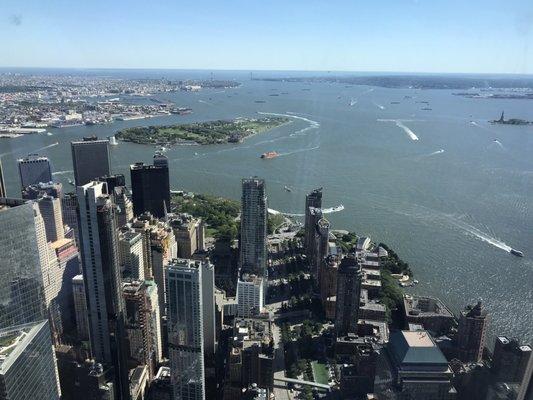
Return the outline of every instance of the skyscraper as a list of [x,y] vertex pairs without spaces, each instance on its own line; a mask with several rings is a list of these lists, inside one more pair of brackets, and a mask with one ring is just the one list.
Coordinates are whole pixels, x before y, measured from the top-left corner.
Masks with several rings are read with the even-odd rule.
[[62,215],[61,200],[50,196],[45,195],[36,201],[45,225],[46,237],[48,242],[52,242],[64,238],[63,216]]
[[63,219],[63,223],[70,228],[68,237],[74,238],[78,247],[80,246],[79,234],[78,215],[78,204],[77,197],[76,193],[72,192],[70,193],[66,193],[61,199],[61,203]]
[[132,198],[133,202],[133,214],[139,215],[147,211],[157,218],[164,218],[165,212],[170,210],[170,185],[168,169],[168,163],[165,156],[156,154],[154,157],[154,165],[146,165],[142,162],[136,163],[130,166]]
[[93,181],[77,188],[77,194],[79,206],[79,223],[84,282],[88,304],[89,329],[92,354],[97,362],[114,367],[116,382],[121,399],[129,399],[129,392],[127,358],[127,347],[125,342],[124,301],[122,295],[118,250],[118,244],[115,214],[115,208],[107,192],[107,184]]
[[202,270],[202,299],[204,322],[204,353],[206,357],[213,357],[215,353],[216,347],[215,316],[215,309],[214,296],[215,282],[214,265],[207,261],[201,262]]
[[304,230],[305,234],[304,239],[304,247],[307,255],[309,259],[311,259],[312,253],[316,248],[315,241],[315,232],[316,224],[321,217],[322,217],[321,213],[317,214],[313,209],[321,209],[322,205],[322,188],[317,188],[312,191],[306,195],[305,208],[305,221]]
[[146,165],[141,162],[130,165],[133,207],[136,216],[148,211],[157,218],[161,218],[165,216],[165,210],[170,211],[170,191],[168,161],[164,155],[154,155],[154,165]]
[[50,337],[50,329],[47,320],[1,330],[2,332],[2,344],[0,348],[0,400],[25,399],[59,400],[60,392],[56,361]]
[[125,302],[126,316],[126,329],[129,341],[130,358],[138,365],[147,365],[150,380],[156,375],[156,366],[160,359],[159,355],[161,343],[160,321],[159,316],[159,309],[157,295],[157,287],[153,281],[143,281],[134,280],[123,283],[123,294]]
[[119,232],[119,253],[121,270],[123,274],[136,280],[145,280],[144,271],[144,247],[141,233],[133,231]]
[[[31,202],[20,200],[0,198],[0,305],[0,328],[4,342],[0,348],[0,395],[9,398],[26,398],[38,392],[43,399],[59,399],[57,367],[53,353],[50,328],[47,318],[44,278],[48,253],[44,225],[37,206]],[[11,338],[13,346],[5,345],[5,340]]]
[[82,341],[89,339],[89,325],[87,313],[87,306],[84,282],[83,275],[79,274],[72,278],[73,296],[74,305],[75,311],[75,316],[78,339]]
[[267,271],[267,201],[265,181],[256,177],[242,180],[242,202],[241,225],[240,252],[240,265],[242,272],[255,274],[262,277],[266,277]]
[[335,324],[335,329],[338,336],[342,335],[346,335],[350,333],[357,333],[357,326],[359,311],[359,306],[361,289],[362,275],[361,267],[357,259],[351,256],[347,256],[341,260],[338,270],[337,277],[337,290]]
[[464,362],[479,362],[482,358],[490,317],[486,310],[484,309],[481,300],[474,306],[468,305],[460,314],[457,338],[457,342],[459,349],[459,359]]
[[95,136],[83,138],[83,141],[77,141],[71,142],[71,148],[75,182],[76,186],[81,186],[86,184],[91,181],[101,177],[110,175],[110,164],[109,157],[108,140],[100,140]]
[[173,400],[205,400],[204,365],[204,319],[202,301],[202,270],[201,263],[189,260],[177,259],[171,262],[166,270],[167,276],[168,330],[169,351],[171,378],[173,386]]
[[52,181],[52,173],[50,163],[48,157],[39,156],[36,154],[31,154],[26,157],[17,160],[22,189],[28,186]]
[[46,318],[43,282],[43,275],[41,261],[42,254],[38,244],[46,243],[44,228],[41,221],[40,229],[37,225],[40,215],[38,209],[33,203],[20,200],[1,198],[0,203],[0,262],[0,310],[0,327],[4,328],[16,325],[40,321]]

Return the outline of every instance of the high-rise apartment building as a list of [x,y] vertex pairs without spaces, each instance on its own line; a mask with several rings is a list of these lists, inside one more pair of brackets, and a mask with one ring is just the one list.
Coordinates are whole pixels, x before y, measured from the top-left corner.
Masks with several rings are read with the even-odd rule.
[[23,189],[28,186],[52,181],[52,173],[50,163],[48,157],[39,156],[36,154],[31,154],[26,157],[17,160],[22,190]]
[[97,362],[114,367],[116,385],[121,399],[129,399],[129,392],[124,308],[118,251],[118,243],[115,213],[115,207],[107,193],[107,185],[102,182],[93,181],[77,188],[77,194],[79,206],[79,223],[84,282],[85,286],[89,319],[89,332],[92,354]]
[[71,148],[75,182],[76,186],[82,186],[97,178],[110,175],[110,166],[108,140],[100,140],[95,136],[90,137],[86,137],[81,141],[77,141],[71,142]]
[[178,258],[191,258],[195,252],[204,250],[204,234],[203,223],[201,219],[192,217],[191,215],[183,213],[178,215],[172,214],[169,217],[169,224],[173,229],[178,245]]
[[264,278],[254,275],[244,273],[237,283],[236,296],[237,294],[237,312],[238,316],[247,318],[252,317],[261,313],[264,307]]
[[351,256],[347,256],[342,259],[338,268],[337,277],[337,293],[336,300],[335,329],[338,336],[342,335],[346,335],[350,333],[357,333],[357,327],[359,312],[359,307],[361,290],[362,274],[361,267],[357,259]]
[[459,355],[460,360],[464,362],[477,362],[481,360],[483,355],[483,351],[485,347],[486,336],[488,332],[488,327],[490,320],[490,316],[484,308],[480,300],[475,306],[469,305],[460,313],[457,340]]
[[2,337],[2,343],[0,347],[0,399],[5,400],[31,399],[54,400],[60,400],[60,390],[56,361],[50,336],[50,328],[47,321],[45,320],[0,330]]
[[157,287],[153,281],[133,281],[124,282],[123,289],[123,294],[125,303],[126,317],[126,331],[128,336],[129,346],[129,353],[130,359],[134,360],[137,365],[146,365],[147,367],[150,380],[156,375],[156,367],[161,358],[159,357],[161,342],[161,338],[159,312],[159,308],[157,298]]
[[202,270],[201,263],[188,260],[178,259],[171,262],[166,271],[168,310],[168,336],[171,380],[173,387],[173,400],[205,400],[204,345],[204,319],[202,297]]
[[168,161],[165,162],[166,157],[161,155],[154,156],[154,165],[146,165],[142,162],[136,163],[130,166],[133,207],[135,215],[139,215],[145,212],[149,212],[156,217],[160,218],[164,217],[167,211],[170,211],[170,191]]
[[242,199],[240,253],[240,265],[242,272],[253,274],[263,277],[267,277],[267,201],[265,181],[256,177],[242,180]]
[[120,174],[115,174],[115,175],[100,177],[99,180],[107,183],[108,192],[112,197],[114,203],[117,207],[117,225],[119,228],[127,224],[133,217],[133,204],[130,198],[130,191],[127,189],[124,175]]
[[87,305],[85,289],[83,275],[79,274],[72,278],[72,286],[75,315],[76,327],[77,331],[78,339],[82,341],[89,339],[89,326]]
[[120,263],[122,274],[136,280],[145,280],[144,272],[145,270],[144,263],[144,248],[141,233],[133,231],[119,232],[119,251]]

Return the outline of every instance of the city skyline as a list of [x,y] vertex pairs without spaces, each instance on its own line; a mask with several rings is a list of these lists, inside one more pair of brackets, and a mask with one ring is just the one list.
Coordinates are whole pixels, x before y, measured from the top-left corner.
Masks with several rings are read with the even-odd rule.
[[[143,2],[118,2],[110,5],[100,1],[87,6],[80,4],[73,10],[61,2],[54,2],[43,9],[37,1],[16,2],[11,0],[6,2],[0,24],[0,34],[7,39],[0,46],[0,50],[5,56],[0,67],[132,68],[328,71],[377,71],[448,73],[504,73],[533,74],[533,53],[528,50],[533,38],[533,8],[525,0],[515,0],[504,6],[494,0],[483,2],[428,2],[419,0],[362,5],[340,0],[332,4],[298,1],[287,4],[276,1],[267,5],[249,4],[240,0],[230,5],[206,1],[201,4],[168,4],[156,1],[148,9]],[[179,37],[179,47],[174,39]]]

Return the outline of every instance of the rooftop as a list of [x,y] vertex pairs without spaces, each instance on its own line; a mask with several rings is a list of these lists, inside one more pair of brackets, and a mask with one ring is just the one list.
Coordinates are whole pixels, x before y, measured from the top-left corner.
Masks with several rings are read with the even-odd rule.
[[389,345],[390,350],[396,363],[403,365],[415,364],[436,365],[447,366],[448,364],[446,359],[431,336],[427,331],[400,331],[392,335]]

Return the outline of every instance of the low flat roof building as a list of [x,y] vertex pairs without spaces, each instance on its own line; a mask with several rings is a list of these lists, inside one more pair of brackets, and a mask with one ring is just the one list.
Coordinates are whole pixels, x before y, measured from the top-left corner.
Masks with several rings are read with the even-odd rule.
[[447,333],[452,327],[457,326],[457,323],[453,314],[446,306],[446,305],[437,298],[421,296],[404,295],[404,301],[405,319],[407,324],[419,324],[423,325],[425,329],[431,331],[437,336]]

